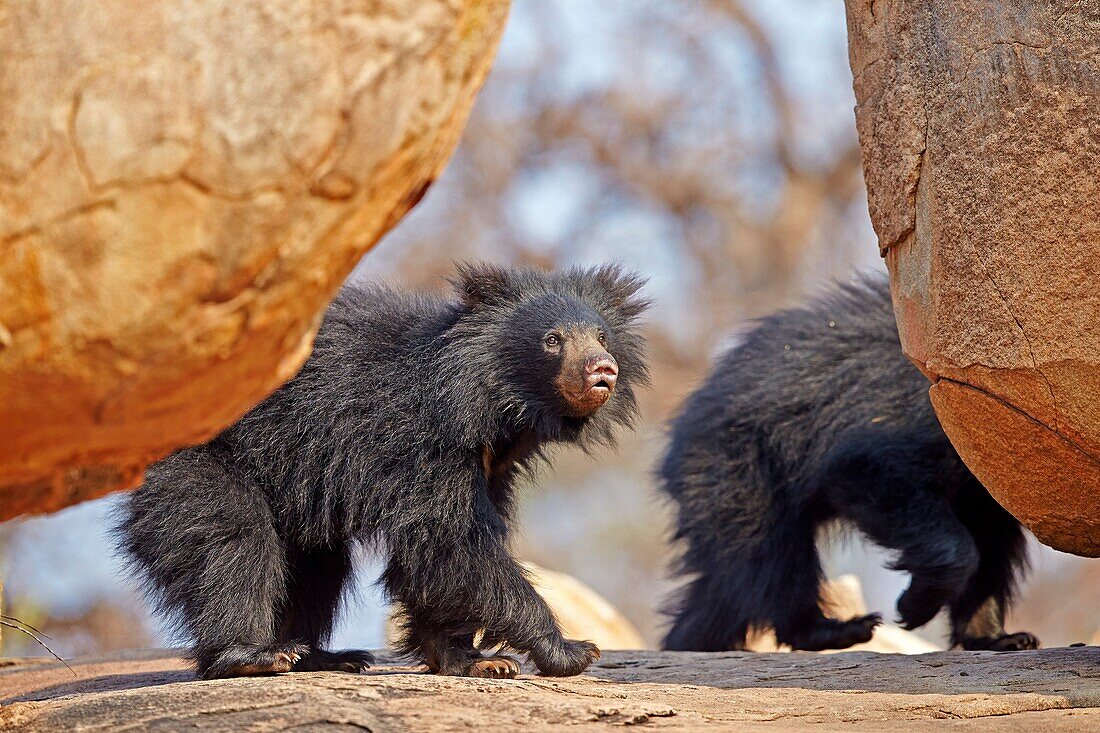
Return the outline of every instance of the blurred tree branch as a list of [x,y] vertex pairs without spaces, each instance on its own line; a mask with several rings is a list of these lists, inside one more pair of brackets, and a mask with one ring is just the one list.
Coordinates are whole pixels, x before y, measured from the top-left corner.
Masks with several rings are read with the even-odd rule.
[[[836,259],[835,272],[843,272],[852,250],[829,251],[848,235],[853,204],[863,204],[858,143],[850,128],[815,157],[801,153],[797,121],[805,115],[783,76],[774,42],[760,22],[738,0],[710,0],[704,4],[638,2],[616,19],[629,29],[607,45],[619,51],[616,71],[605,83],[573,92],[561,77],[571,44],[561,3],[543,2],[517,6],[517,20],[535,29],[536,53],[518,60],[502,57],[473,115],[457,159],[450,172],[446,204],[433,204],[431,221],[397,234],[397,269],[417,273],[447,269],[438,241],[446,239],[449,258],[487,257],[549,266],[584,257],[616,220],[638,213],[665,221],[674,258],[699,279],[690,290],[696,337],[664,332],[658,323],[651,334],[657,359],[679,369],[700,369],[716,338],[738,322],[791,302],[820,273],[808,271],[815,260]],[[516,197],[540,170],[571,165],[593,190],[550,242],[531,242],[526,221],[515,210]],[[657,84],[645,70],[681,66],[684,84]],[[744,121],[750,115],[772,121],[762,136]],[[730,66],[729,49],[738,49],[743,62]]]

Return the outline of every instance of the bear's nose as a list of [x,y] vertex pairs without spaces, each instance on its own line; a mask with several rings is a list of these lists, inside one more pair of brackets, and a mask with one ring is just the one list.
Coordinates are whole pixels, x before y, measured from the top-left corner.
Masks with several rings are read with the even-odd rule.
[[618,368],[616,360],[607,353],[589,356],[585,361],[586,383],[587,388],[603,388],[609,392],[614,389],[617,381]]
[[606,376],[617,376],[618,370],[617,363],[613,357],[606,353],[589,356],[585,362],[585,371],[589,374],[598,374]]

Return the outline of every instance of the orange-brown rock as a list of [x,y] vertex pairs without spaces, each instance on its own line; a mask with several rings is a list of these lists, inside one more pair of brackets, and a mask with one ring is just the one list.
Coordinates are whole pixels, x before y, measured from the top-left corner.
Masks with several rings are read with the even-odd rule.
[[905,351],[933,381],[932,400],[943,426],[963,458],[994,496],[1046,543],[1069,552],[1100,557],[1100,175],[1100,17],[1088,3],[996,2],[989,0],[847,0],[850,52],[870,212],[893,281],[894,301]]
[[387,2],[264,0],[104,0],[13,0],[0,4],[0,300],[0,520],[25,512],[49,511],[139,482],[144,465],[178,446],[210,437],[293,374],[307,355],[323,308],[360,256],[413,206],[441,171],[457,142],[476,92],[488,72],[507,13],[507,0],[394,0]]

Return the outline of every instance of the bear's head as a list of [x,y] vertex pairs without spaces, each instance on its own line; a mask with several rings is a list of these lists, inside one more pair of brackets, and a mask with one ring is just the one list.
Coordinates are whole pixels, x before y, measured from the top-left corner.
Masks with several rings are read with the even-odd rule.
[[483,377],[499,406],[552,433],[564,426],[580,427],[599,416],[602,423],[630,423],[636,411],[634,387],[648,380],[642,338],[637,329],[637,319],[649,304],[637,294],[645,281],[615,265],[546,273],[531,269],[508,269],[485,265],[462,265],[454,282],[468,311],[466,332],[476,334]]

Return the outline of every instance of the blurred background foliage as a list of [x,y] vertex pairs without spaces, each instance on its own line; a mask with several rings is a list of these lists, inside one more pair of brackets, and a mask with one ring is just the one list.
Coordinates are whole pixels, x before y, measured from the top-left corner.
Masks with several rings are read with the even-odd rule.
[[[655,385],[643,398],[643,424],[614,452],[588,457],[564,451],[523,495],[517,553],[547,568],[565,571],[593,586],[627,615],[652,645],[660,638],[659,602],[670,589],[667,509],[656,495],[651,470],[662,449],[662,425],[704,372],[709,360],[755,317],[804,298],[828,282],[864,270],[883,270],[867,212],[854,124],[843,5],[840,0],[770,0],[764,3],[730,0],[516,0],[494,71],[482,92],[454,161],[417,209],[361,263],[353,278],[386,278],[415,287],[440,289],[453,261],[476,259],[550,267],[618,260],[649,277],[648,295],[657,303],[647,319]],[[63,655],[172,643],[121,574],[105,531],[113,497],[47,517],[0,526],[0,576],[6,580],[5,611],[47,631]],[[1047,645],[1086,641],[1099,629],[1100,581],[1095,565],[1035,545],[1035,570],[1011,623],[1036,633]],[[890,617],[905,578],[880,566],[889,558],[852,537],[827,542],[828,572],[860,574],[870,606]],[[366,557],[356,593],[337,634],[338,645],[382,645],[385,608],[373,584],[379,565]],[[42,654],[16,632],[4,633],[3,654]],[[943,626],[932,626],[922,633],[942,644]]]

